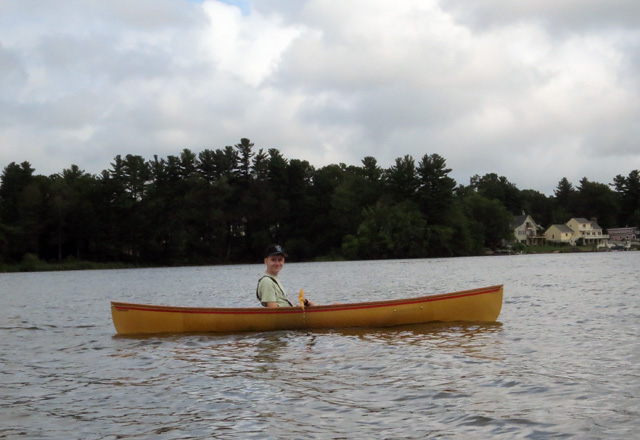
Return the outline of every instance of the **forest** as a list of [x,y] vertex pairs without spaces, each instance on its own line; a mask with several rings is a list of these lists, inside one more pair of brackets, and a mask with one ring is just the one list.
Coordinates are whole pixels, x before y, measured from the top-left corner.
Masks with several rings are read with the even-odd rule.
[[444,158],[437,154],[426,154],[417,161],[410,154],[397,158],[390,168],[381,168],[374,157],[364,157],[359,167],[336,163],[316,169],[305,160],[285,158],[278,149],[258,149],[245,137],[237,145],[195,153],[186,148],[178,154],[149,160],[137,155],[116,156],[108,168],[97,175],[88,174],[75,165],[49,176],[38,175],[28,162],[7,164],[0,177],[0,264],[14,264],[28,258],[52,262],[70,260],[164,266],[261,262],[262,252],[269,243],[282,243],[293,262],[338,259],[380,259],[482,255],[514,237],[510,226],[514,216],[525,212],[546,228],[553,224],[566,222],[573,217],[596,218],[602,228],[640,225],[640,171],[634,170],[628,176],[616,175],[608,185],[583,179],[575,186],[565,178],[559,181],[552,197],[530,189],[520,190],[505,177],[492,174],[471,177],[467,186],[452,179]]

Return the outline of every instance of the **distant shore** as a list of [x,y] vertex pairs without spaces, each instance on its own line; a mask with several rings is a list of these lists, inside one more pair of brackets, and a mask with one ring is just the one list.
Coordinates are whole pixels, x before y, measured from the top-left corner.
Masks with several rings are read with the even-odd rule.
[[[195,266],[195,264],[189,264],[169,266],[159,266],[120,262],[107,262],[109,263],[69,259],[59,262],[51,262],[40,260],[36,256],[29,254],[24,258],[22,262],[14,264],[4,264],[0,263],[0,273],[33,272],[61,271],[82,270],[100,270],[125,269],[174,267],[189,266]],[[484,256],[563,253],[620,252],[605,248],[597,248],[589,246],[530,246],[522,248],[500,249],[493,251],[487,251]],[[318,262],[341,261],[347,261],[345,259],[324,257],[313,260]],[[623,252],[640,250],[639,246],[632,246],[629,250],[621,251]],[[210,264],[201,264],[205,266],[209,265],[214,266],[227,265],[219,263],[212,263]],[[248,264],[246,263],[228,263],[228,265],[239,264]]]
[[529,246],[522,249],[515,248],[507,249],[501,249],[494,251],[488,251],[486,255],[490,256],[493,255],[509,255],[532,254],[566,253],[581,253],[604,252],[633,251],[640,250],[639,246],[632,246],[630,249],[624,250],[604,248],[597,248],[593,246],[550,246],[545,245],[541,246]]

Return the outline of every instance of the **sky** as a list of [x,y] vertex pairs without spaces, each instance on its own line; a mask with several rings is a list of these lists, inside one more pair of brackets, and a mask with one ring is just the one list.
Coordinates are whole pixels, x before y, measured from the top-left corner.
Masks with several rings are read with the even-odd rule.
[[110,168],[115,156],[133,154],[149,159],[177,155],[185,148],[195,152],[238,144],[241,138],[249,138],[257,149],[278,148],[286,158],[307,160],[315,167],[341,163],[359,166],[364,157],[373,156],[384,169],[408,153],[418,162],[426,155],[437,154],[445,158],[455,182],[468,186],[470,177],[492,173],[504,176],[521,190],[532,189],[550,195],[564,176],[577,187],[581,178],[606,184],[640,167],[640,3],[636,0],[540,0],[523,2],[510,0],[295,0],[196,1],[192,0],[0,0],[0,167],[28,161],[38,174],[51,175],[75,165],[93,175]]

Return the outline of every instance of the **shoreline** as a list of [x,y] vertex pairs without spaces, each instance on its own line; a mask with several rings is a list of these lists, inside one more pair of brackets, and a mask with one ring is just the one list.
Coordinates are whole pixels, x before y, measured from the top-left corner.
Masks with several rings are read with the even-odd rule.
[[[171,265],[153,265],[119,262],[104,263],[81,260],[68,260],[60,262],[51,262],[43,261],[30,254],[21,263],[13,264],[0,264],[0,273],[19,273],[88,270],[105,270],[128,269],[186,267],[203,266],[219,266],[243,264],[252,264],[247,262],[229,263],[214,263],[198,264],[190,263]],[[488,251],[482,255],[475,255],[479,257],[527,255],[532,254],[586,253],[621,252],[630,252],[639,251],[640,247],[634,246],[625,250],[614,250],[606,248],[554,246],[531,246],[519,251],[511,249],[501,249],[493,251]],[[350,261],[345,259],[337,258],[319,257],[313,260],[303,262],[317,262]],[[437,257],[424,257],[425,259],[434,258],[456,258],[474,256],[469,254],[468,256]]]

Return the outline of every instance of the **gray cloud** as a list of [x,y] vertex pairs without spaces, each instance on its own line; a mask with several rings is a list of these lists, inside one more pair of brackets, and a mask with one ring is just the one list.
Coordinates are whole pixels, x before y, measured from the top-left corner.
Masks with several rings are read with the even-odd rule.
[[374,156],[386,168],[399,156],[437,153],[446,158],[455,180],[466,185],[470,176],[494,172],[507,177],[522,189],[535,189],[549,194],[563,176],[577,183],[581,176],[608,184],[614,176],[640,167],[639,126],[639,6],[629,1],[510,2],[503,0],[396,1],[391,4],[382,0],[341,3],[312,0],[292,2],[273,0],[227,4],[218,1],[152,0],[89,2],[42,2],[34,9],[29,2],[0,2],[0,165],[27,160],[42,174],[58,172],[74,163],[94,174],[106,168],[117,154],[139,154],[146,158],[179,153],[183,149],[223,148],[249,136],[258,148],[279,148],[286,157],[305,159],[318,167],[331,163],[359,164],[364,156]]
[[515,2],[507,0],[488,0],[480,2],[475,2],[464,0],[444,0],[439,4],[446,10],[454,14],[457,19],[478,30],[500,26],[509,26],[519,22],[531,22],[543,27],[556,34],[595,32],[625,28],[634,31],[640,24],[640,4],[633,0],[612,0],[604,2],[599,0],[541,0],[533,2]]

